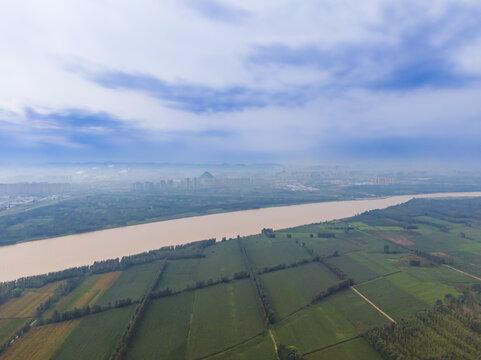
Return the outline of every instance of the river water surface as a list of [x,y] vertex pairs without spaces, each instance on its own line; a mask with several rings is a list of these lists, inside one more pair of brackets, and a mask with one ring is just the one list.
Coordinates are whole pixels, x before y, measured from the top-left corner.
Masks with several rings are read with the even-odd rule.
[[405,202],[413,198],[467,197],[481,196],[481,191],[470,193],[447,193],[397,196],[390,197],[347,201],[326,202],[257,209],[207,215],[170,220],[59,237],[0,247],[0,281],[14,280],[20,277],[41,274],[73,267],[91,264],[95,261],[125,256],[160,248],[164,246],[182,244],[203,239],[242,236],[257,234],[264,228],[280,229],[353,216],[365,211],[384,208]]

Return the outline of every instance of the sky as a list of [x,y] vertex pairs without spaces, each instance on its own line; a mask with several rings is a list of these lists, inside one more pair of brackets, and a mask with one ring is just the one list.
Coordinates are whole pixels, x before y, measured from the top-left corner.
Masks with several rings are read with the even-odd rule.
[[240,162],[343,163],[356,162],[481,164],[481,2],[477,0],[362,0],[256,0],[164,0],[160,1],[92,0],[2,0],[0,4],[0,164],[99,161],[198,162]]

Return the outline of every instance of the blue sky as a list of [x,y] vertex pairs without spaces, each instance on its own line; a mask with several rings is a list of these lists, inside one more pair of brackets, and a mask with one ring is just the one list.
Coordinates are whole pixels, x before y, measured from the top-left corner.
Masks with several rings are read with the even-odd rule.
[[114,1],[110,0],[71,2],[41,0],[17,2],[6,0],[0,6],[0,163],[74,161],[243,162],[346,163],[364,161],[480,163],[481,157],[481,60],[481,2],[472,0],[392,1],[382,0],[228,1],[214,0]]

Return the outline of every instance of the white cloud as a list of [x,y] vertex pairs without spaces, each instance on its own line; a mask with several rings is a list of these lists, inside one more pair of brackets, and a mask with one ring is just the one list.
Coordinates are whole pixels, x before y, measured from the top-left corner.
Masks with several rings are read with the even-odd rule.
[[[321,51],[330,52],[345,46],[371,47],[397,46],[403,33],[421,24],[447,17],[451,8],[480,7],[476,1],[455,1],[441,0],[426,2],[413,1],[398,3],[386,0],[306,1],[301,2],[284,0],[257,1],[251,0],[217,2],[228,8],[246,11],[242,21],[220,21],[201,15],[185,2],[175,0],[110,1],[78,1],[32,0],[19,2],[5,1],[0,4],[0,115],[1,131],[11,131],[13,125],[22,126],[22,131],[15,130],[16,136],[24,136],[24,142],[54,142],[71,145],[72,141],[60,135],[38,133],[59,124],[34,123],[25,117],[24,108],[29,107],[40,113],[53,113],[70,109],[109,113],[120,122],[143,131],[150,141],[163,141],[213,130],[231,134],[228,142],[221,137],[209,138],[209,146],[232,149],[242,147],[255,151],[277,152],[311,148],[333,136],[376,134],[423,134],[429,131],[442,135],[473,130],[454,126],[460,122],[473,126],[472,119],[481,115],[477,100],[480,92],[478,83],[446,89],[432,87],[396,92],[365,88],[346,82],[338,67],[326,68],[317,65],[295,66],[287,64],[252,64],[246,61],[254,46],[280,43],[297,48],[313,44]],[[269,105],[237,112],[199,114],[172,108],[169,103],[141,92],[105,88],[71,70],[77,66],[95,71],[113,70],[134,74],[145,74],[172,83],[181,82],[219,88],[237,85],[264,91],[280,91],[305,86],[316,88],[316,96],[297,106]],[[460,37],[461,48],[455,56],[447,56],[454,66],[470,75],[481,76],[481,68],[477,60],[481,54],[481,42]],[[353,63],[357,68],[349,69],[353,78],[369,81],[387,71],[368,59],[363,63]],[[443,46],[462,24],[463,13],[431,39],[433,46]],[[98,134],[108,133],[108,129],[89,125],[77,131]]]

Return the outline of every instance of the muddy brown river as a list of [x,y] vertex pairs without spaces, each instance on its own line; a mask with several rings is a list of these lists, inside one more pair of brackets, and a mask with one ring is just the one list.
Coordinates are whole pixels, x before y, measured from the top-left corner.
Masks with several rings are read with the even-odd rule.
[[130,226],[28,242],[9,246],[0,247],[0,281],[14,280],[20,277],[40,274],[93,263],[95,261],[135,254],[169,245],[176,245],[204,239],[243,236],[260,233],[262,228],[280,229],[353,216],[368,210],[380,209],[406,202],[414,197],[419,198],[466,197],[481,196],[481,191],[470,193],[448,193],[408,195],[348,201],[325,202],[248,210],[191,217]]

